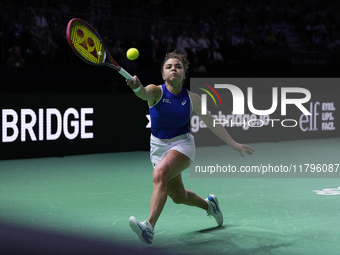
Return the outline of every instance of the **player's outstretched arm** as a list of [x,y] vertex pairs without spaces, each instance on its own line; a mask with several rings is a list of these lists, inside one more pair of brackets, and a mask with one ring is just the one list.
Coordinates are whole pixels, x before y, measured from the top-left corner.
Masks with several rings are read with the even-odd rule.
[[128,78],[126,81],[128,86],[133,90],[136,95],[137,96],[143,100],[147,101],[152,104],[151,105],[159,99],[161,95],[161,89],[157,86],[153,84],[148,85],[145,87],[143,86],[137,76],[133,76],[134,80],[130,80]]
[[[195,112],[201,119],[212,131],[214,133],[222,140],[226,143],[232,147],[232,149],[240,153],[241,156],[244,156],[242,152],[244,152],[250,155],[253,154],[254,150],[249,146],[242,144],[240,144],[233,140],[233,139],[221,124],[218,124],[218,123],[214,117],[207,111],[207,114],[203,115],[200,113],[202,113],[201,108],[201,99],[197,94],[193,93],[190,92],[190,94],[193,106]],[[214,123],[215,120],[215,125]]]

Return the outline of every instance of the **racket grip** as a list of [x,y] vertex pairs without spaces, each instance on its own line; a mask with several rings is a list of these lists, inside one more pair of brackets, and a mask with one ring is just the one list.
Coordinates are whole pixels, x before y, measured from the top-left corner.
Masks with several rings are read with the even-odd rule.
[[120,68],[120,70],[118,72],[127,79],[132,80],[134,80],[132,76],[125,70],[122,68]]

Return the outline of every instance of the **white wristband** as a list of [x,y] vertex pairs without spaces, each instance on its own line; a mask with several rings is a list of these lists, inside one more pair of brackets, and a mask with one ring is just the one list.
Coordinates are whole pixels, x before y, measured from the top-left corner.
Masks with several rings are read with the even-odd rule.
[[131,89],[135,92],[138,92],[141,88],[141,86],[137,87],[139,88],[133,89]]

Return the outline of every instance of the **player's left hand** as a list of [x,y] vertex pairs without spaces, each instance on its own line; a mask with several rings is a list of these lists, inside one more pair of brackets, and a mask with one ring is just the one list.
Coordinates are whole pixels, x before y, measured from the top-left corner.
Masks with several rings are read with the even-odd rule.
[[240,153],[242,157],[244,156],[242,152],[244,152],[250,155],[252,155],[254,151],[254,149],[249,146],[242,144],[237,143],[232,147],[233,149],[234,150]]

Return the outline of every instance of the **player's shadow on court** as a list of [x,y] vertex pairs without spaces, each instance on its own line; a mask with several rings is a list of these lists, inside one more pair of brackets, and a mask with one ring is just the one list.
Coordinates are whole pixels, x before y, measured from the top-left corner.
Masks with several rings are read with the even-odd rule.
[[[178,239],[179,241],[190,245],[193,244],[203,244],[207,242],[213,242],[217,241],[217,242],[222,239],[224,239],[225,234],[225,230],[232,227],[238,227],[235,225],[221,225],[223,226],[218,226],[200,230],[194,231],[183,235]],[[206,237],[209,236],[208,238]]]
[[215,231],[226,229],[231,227],[235,227],[235,225],[221,225],[223,226],[218,226],[210,228],[204,229],[197,231],[195,232],[202,233],[209,233]]
[[255,231],[257,230],[240,229],[240,225],[224,225],[220,227],[214,227],[191,232],[186,233],[178,238],[181,244],[176,246],[182,252],[187,252],[187,254],[206,254],[210,253],[219,254],[271,254],[279,249],[291,247],[293,245],[287,241],[287,237],[278,233],[277,234],[261,230]]

